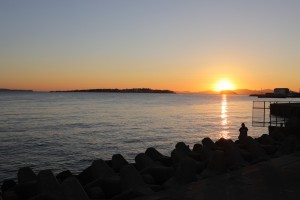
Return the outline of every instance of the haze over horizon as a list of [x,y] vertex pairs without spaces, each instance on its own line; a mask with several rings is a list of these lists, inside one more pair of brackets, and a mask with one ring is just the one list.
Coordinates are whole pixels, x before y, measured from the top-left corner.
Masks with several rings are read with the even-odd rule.
[[264,0],[244,1],[232,0],[192,1],[166,0],[140,1],[136,0],[120,1],[80,1],[76,0],[56,1],[38,1],[34,0],[22,1],[11,0],[0,2],[0,24],[1,28],[0,43],[0,88],[19,89],[30,89],[38,91],[104,88],[140,88],[167,89],[175,91],[188,91],[195,92],[218,89],[215,85],[222,80],[228,80],[231,84],[230,89],[246,88],[251,90],[270,89],[278,87],[287,87],[294,91],[299,91],[300,85],[300,54],[300,1],[294,0]]

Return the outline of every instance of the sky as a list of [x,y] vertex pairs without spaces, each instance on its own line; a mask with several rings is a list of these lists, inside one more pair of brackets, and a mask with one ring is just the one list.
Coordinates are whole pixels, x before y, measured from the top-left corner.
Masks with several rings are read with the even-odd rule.
[[21,89],[31,89],[40,91],[98,88],[141,88],[168,89],[176,91],[189,91],[194,92],[208,90],[214,90],[217,82],[221,80],[226,80],[232,83],[234,89],[272,89],[278,87],[286,87],[299,92],[300,84],[300,0],[176,0],[58,0],[0,0],[0,88]]

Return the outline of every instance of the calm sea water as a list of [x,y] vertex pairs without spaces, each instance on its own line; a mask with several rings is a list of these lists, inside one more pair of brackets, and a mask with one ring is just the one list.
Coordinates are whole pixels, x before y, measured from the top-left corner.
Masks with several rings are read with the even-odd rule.
[[252,101],[257,99],[248,96],[234,95],[157,94],[130,94],[108,93],[8,93],[1,92],[0,100],[0,181],[7,178],[15,178],[19,167],[30,166],[36,171],[44,169],[52,169],[55,173],[68,169],[75,173],[79,172],[90,165],[94,159],[110,159],[113,154],[120,153],[131,162],[137,154],[145,151],[147,147],[154,147],[168,156],[177,142],[183,141],[191,146],[200,142],[205,136],[216,140],[222,137],[236,139],[241,122],[245,122],[249,129],[249,134],[254,137],[268,132],[266,128],[251,127],[252,113]]

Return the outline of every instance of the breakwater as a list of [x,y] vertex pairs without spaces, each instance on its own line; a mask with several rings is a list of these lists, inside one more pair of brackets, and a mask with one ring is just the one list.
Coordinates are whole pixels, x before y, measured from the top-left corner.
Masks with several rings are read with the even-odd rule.
[[175,92],[170,90],[161,90],[146,88],[132,88],[130,89],[94,89],[76,90],[58,91],[50,91],[53,92],[83,92],[100,93],[152,93],[165,94],[175,94]]
[[222,138],[214,142],[209,138],[204,138],[201,143],[197,143],[191,148],[183,142],[178,142],[169,156],[161,154],[156,148],[149,147],[144,153],[140,153],[136,155],[134,163],[130,163],[120,154],[114,154],[110,160],[103,160],[101,159],[93,161],[90,166],[78,174],[74,174],[70,171],[63,171],[55,175],[51,170],[42,170],[36,173],[29,167],[25,166],[19,169],[16,176],[18,180],[4,180],[1,187],[3,199],[98,199],[130,199],[147,197],[163,191],[169,191],[173,188],[179,188],[190,183],[222,174],[277,157],[295,152],[300,150],[300,143],[299,136],[295,134],[288,134],[280,129],[276,129],[268,134],[264,134],[257,138],[247,137],[234,141]]

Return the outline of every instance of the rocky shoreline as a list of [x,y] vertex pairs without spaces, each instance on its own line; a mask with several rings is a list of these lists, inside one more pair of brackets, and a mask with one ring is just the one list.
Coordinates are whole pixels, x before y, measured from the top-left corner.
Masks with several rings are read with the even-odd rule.
[[4,180],[1,189],[1,195],[0,199],[7,200],[19,200],[23,199],[38,200],[64,200],[113,199],[111,200],[140,199],[185,199],[186,192],[186,188],[194,184],[193,191],[197,190],[195,183],[201,185],[201,181],[211,180],[215,177],[221,177],[225,174],[232,173],[264,161],[269,161],[287,155],[295,154],[300,151],[300,140],[298,135],[285,132],[279,129],[274,129],[269,134],[265,134],[258,138],[246,137],[241,140],[234,141],[222,138],[215,142],[208,138],[204,138],[201,144],[195,144],[192,149],[183,142],[177,143],[170,156],[162,155],[159,151],[154,148],[149,148],[143,153],[138,154],[135,158],[135,163],[128,163],[121,154],[113,155],[111,160],[105,161],[101,159],[93,161],[91,165],[80,173],[76,175],[69,171],[64,171],[56,175],[53,174],[51,170],[44,170],[40,171],[36,174],[30,167],[24,167],[19,169],[17,175],[17,181],[11,180]]

